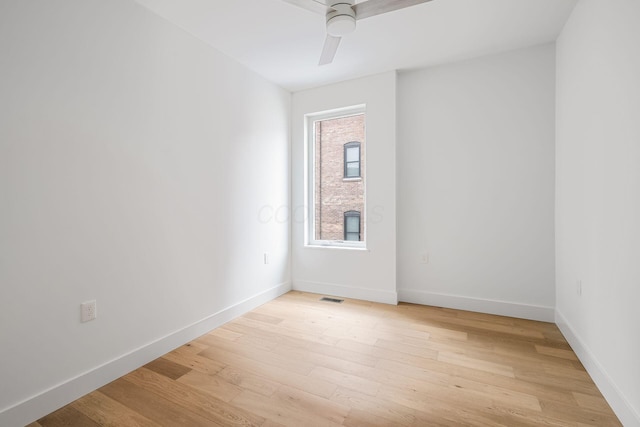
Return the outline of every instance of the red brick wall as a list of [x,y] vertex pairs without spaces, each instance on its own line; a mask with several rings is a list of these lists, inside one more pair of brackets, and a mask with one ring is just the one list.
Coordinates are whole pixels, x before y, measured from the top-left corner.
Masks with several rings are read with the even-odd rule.
[[[315,149],[315,212],[316,224],[315,235],[317,240],[344,240],[344,213],[351,210],[361,212],[361,240],[364,236],[364,187],[365,165],[364,161],[365,145],[365,138],[364,114],[316,122]],[[361,178],[344,178],[344,144],[354,141],[361,142],[360,160],[361,164]]]

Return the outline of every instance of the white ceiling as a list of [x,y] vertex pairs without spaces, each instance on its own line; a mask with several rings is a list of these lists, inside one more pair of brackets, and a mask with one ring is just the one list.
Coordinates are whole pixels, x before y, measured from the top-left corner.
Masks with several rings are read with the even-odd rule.
[[343,38],[333,63],[325,66],[317,66],[325,35],[325,18],[280,0],[135,0],[156,13],[282,87],[294,91],[392,70],[409,70],[539,44],[555,40],[577,0],[437,0],[359,21],[355,32]]

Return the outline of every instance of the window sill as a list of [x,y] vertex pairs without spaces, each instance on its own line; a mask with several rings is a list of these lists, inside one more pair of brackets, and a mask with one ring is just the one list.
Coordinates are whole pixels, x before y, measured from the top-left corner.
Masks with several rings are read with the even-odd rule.
[[306,249],[332,249],[345,250],[360,251],[364,251],[369,252],[370,250],[365,246],[351,246],[335,244],[305,244],[304,247]]
[[355,182],[362,181],[362,177],[355,177],[351,178],[343,178],[342,182]]

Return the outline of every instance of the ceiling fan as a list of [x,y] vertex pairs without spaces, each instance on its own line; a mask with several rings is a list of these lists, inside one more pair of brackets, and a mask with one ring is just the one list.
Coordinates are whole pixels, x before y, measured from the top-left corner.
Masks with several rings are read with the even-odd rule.
[[327,33],[320,59],[319,65],[325,65],[332,62],[342,37],[354,31],[356,27],[356,21],[427,2],[432,0],[368,0],[358,3],[353,0],[283,0],[286,2],[303,8],[326,17],[326,27]]

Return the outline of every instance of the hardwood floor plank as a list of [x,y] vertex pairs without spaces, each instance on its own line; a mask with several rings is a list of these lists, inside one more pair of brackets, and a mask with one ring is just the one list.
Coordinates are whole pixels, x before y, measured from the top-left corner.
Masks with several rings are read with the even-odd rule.
[[435,359],[438,357],[439,351],[435,349],[427,342],[422,343],[422,345],[415,345],[412,343],[407,344],[406,342],[392,341],[380,338],[373,344],[377,347],[393,351],[430,359]]
[[285,386],[281,386],[272,397],[280,402],[279,406],[289,406],[301,410],[305,413],[311,413],[319,415],[323,419],[339,424],[343,423],[350,410],[350,407],[329,399],[319,397],[310,393],[302,391],[296,388]]
[[364,426],[373,427],[397,427],[406,426],[408,425],[384,418],[369,412],[357,409],[353,409],[343,423],[344,426],[351,427],[360,427]]
[[600,393],[594,383],[588,381],[572,379],[555,375],[551,372],[531,367],[527,369],[517,368],[515,370],[516,378],[522,381],[540,385],[540,386],[579,392],[586,394],[600,394]]
[[274,351],[278,346],[279,348],[279,343],[264,336],[254,335],[250,335],[246,334],[236,340],[235,342],[241,345],[247,345],[253,348],[268,351]]
[[610,409],[608,404],[605,399],[601,396],[597,396],[589,395],[577,392],[572,392],[573,395],[577,402],[580,407],[595,411],[601,412],[606,414],[610,414]]
[[[291,347],[298,347],[305,348],[313,341],[306,340],[299,337],[295,337],[282,334],[275,328],[266,327],[255,323],[242,324],[235,322],[225,324],[222,328],[233,331],[240,332],[245,335],[256,336],[268,339],[278,345],[287,345]],[[283,327],[280,323],[279,327]]]
[[290,328],[285,325],[271,325],[245,318],[239,318],[234,320],[234,324],[250,326],[263,330],[275,332],[285,337],[295,338],[300,340],[314,342],[331,345],[338,341],[338,338],[333,337],[322,334],[317,334],[310,330],[306,330]]
[[[227,365],[215,361],[204,357],[195,352],[190,348],[186,350],[183,346],[164,355],[163,358],[179,364],[191,369],[208,374],[215,374],[224,369]],[[198,351],[202,351],[209,347],[201,347]]]
[[612,413],[604,414],[599,411],[594,411],[589,408],[582,408],[578,409],[578,407],[564,404],[545,399],[541,399],[541,402],[544,414],[558,418],[570,416],[573,421],[592,426],[605,427],[616,426],[620,425],[618,420]]
[[248,391],[245,391],[231,401],[236,405],[246,408],[250,411],[259,415],[264,418],[285,426],[297,427],[304,426],[325,426],[332,427],[341,425],[341,423],[337,423],[323,417],[317,413],[304,410],[295,400],[284,400],[280,397],[268,397]]
[[317,366],[310,372],[309,376],[315,378],[319,379],[364,393],[375,396],[380,386],[380,384],[357,375],[348,374],[343,372],[321,366]]
[[272,396],[281,384],[239,368],[229,366],[222,370],[217,375],[224,379],[228,382],[250,391],[267,396]]
[[547,355],[566,359],[571,360],[578,360],[574,352],[568,349],[561,349],[544,346],[536,345],[535,347],[538,353]]
[[371,333],[364,330],[364,328],[350,328],[343,326],[333,326],[326,329],[323,333],[323,335],[339,339],[348,339],[357,342],[365,344],[374,345],[378,339],[375,335]]
[[159,396],[147,390],[124,379],[120,379],[98,389],[100,392],[163,426],[215,427],[221,425],[187,410],[183,407],[177,404],[172,401]]
[[[288,337],[283,337],[276,332],[269,330],[258,329],[243,325],[238,328],[243,331],[246,335],[262,337],[275,344],[274,351],[279,353],[283,353],[307,351],[317,355],[322,355],[335,358],[344,361],[357,363],[369,366],[374,366],[377,362],[377,358],[365,355],[360,353],[338,348],[332,345]],[[225,326],[237,328],[239,325],[225,325]]]
[[[207,346],[199,343],[198,344],[197,340],[192,340],[192,341],[176,349],[173,350],[176,351],[180,351],[185,353],[189,353],[196,354],[208,347]],[[212,333],[218,329],[215,330],[208,333]]]
[[513,367],[502,364],[495,363],[473,358],[460,354],[445,352],[439,352],[436,359],[440,362],[448,363],[470,368],[508,377],[515,378]]
[[390,340],[408,338],[412,338],[416,340],[428,340],[432,338],[432,334],[426,331],[420,330],[416,330],[406,327],[400,327],[398,322],[393,323],[386,319],[381,319],[376,324],[373,329],[380,333],[379,338],[389,339]]
[[[450,404],[446,397],[438,393],[439,390],[434,390],[433,394],[426,394],[423,390],[419,391],[389,386],[383,386],[380,391],[379,397],[416,410],[424,413],[427,420],[433,420],[434,424],[441,423],[447,425],[468,425],[488,427],[493,426],[499,426],[510,427],[510,424],[498,421],[500,417],[487,417],[479,407],[484,407],[491,404],[485,400],[483,404],[478,404],[479,402],[471,400],[465,401],[452,401]],[[470,407],[469,403],[473,403],[475,405]]]
[[[417,389],[424,384],[432,384],[448,388],[441,393],[453,393],[450,398],[462,400],[478,395],[483,398],[487,397],[492,400],[488,404],[523,408],[540,411],[541,408],[538,397],[532,394],[514,390],[508,387],[488,384],[470,379],[466,377],[455,376],[445,372],[436,372],[428,369],[424,369],[395,362],[383,361],[377,368],[394,374],[386,380],[380,379],[383,383],[388,385],[405,384]],[[456,394],[460,395],[459,399],[453,396]],[[403,375],[405,379],[396,376]]]
[[259,426],[264,422],[263,418],[245,410],[231,405],[205,392],[193,388],[187,385],[169,379],[145,368],[141,368],[127,375],[123,378],[160,396],[173,401],[190,411],[225,426]]
[[376,357],[336,347],[323,344],[310,343],[305,347],[309,351],[336,359],[371,367],[375,366],[379,359]]
[[171,379],[176,380],[188,373],[193,369],[174,362],[165,358],[161,357],[143,366],[144,367],[167,377]]
[[279,346],[274,352],[291,357],[311,362],[315,365],[340,371],[349,374],[353,374],[357,375],[365,369],[373,367],[377,363],[377,359],[365,360],[367,363],[354,362],[340,358],[326,355],[307,348],[303,349],[284,346]]
[[37,421],[38,424],[43,427],[70,427],[74,426],[93,427],[99,427],[98,423],[76,409],[69,405],[64,407],[42,418]]
[[411,426],[417,421],[416,410],[400,405],[347,388],[339,387],[332,396],[330,400],[341,403],[352,408],[351,414],[347,417],[350,421],[344,424],[355,424],[357,420],[362,419],[362,413],[370,414],[374,418],[379,419],[381,424],[387,423],[393,425]]
[[416,319],[411,319],[411,321],[389,320],[383,323],[389,325],[395,328],[402,328],[403,326],[410,330],[423,332],[429,334],[431,338],[438,337],[461,341],[466,341],[468,338],[468,332],[460,329],[450,329],[434,322],[420,322]]
[[249,312],[242,316],[248,319],[251,319],[271,324],[277,324],[281,323],[284,319],[281,317],[277,317],[259,313],[257,312]]
[[[224,328],[218,328],[211,331],[207,335],[211,335],[226,339],[230,341],[234,341],[243,336],[243,334],[241,333],[234,332]],[[205,347],[207,346],[202,346]]]
[[[563,402],[575,402],[574,398],[568,391],[523,381],[513,378],[460,366],[455,366],[431,360],[424,360],[419,364],[407,364],[394,361],[384,360],[378,366],[379,370],[396,373],[412,369],[405,375],[424,381],[443,383],[452,386],[461,385],[460,381],[471,381],[477,384],[501,388],[533,396],[545,396]],[[393,385],[399,382],[392,378],[392,382],[384,382]],[[378,371],[375,375],[381,375]]]
[[71,403],[71,406],[102,426],[117,427],[158,427],[159,424],[151,420],[103,394],[99,391],[95,391]]
[[421,352],[417,355],[376,346],[367,345],[348,340],[341,340],[336,345],[338,348],[355,352],[357,352],[380,359],[392,360],[412,364],[422,365],[424,363],[429,360],[435,360],[437,357],[437,351],[430,350]]
[[197,371],[193,371],[178,379],[179,382],[194,388],[208,393],[224,402],[228,402],[231,400],[237,395],[242,392],[242,389],[238,386],[226,381],[225,379],[218,375],[209,375]]
[[283,368],[279,368],[265,363],[244,357],[222,350],[212,348],[202,352],[202,356],[224,362],[275,382],[298,388],[322,397],[330,397],[338,386],[334,384],[320,379],[311,378]]
[[308,374],[313,368],[313,364],[303,360],[292,359],[275,353],[271,351],[256,347],[249,344],[238,343],[238,342],[231,343],[225,340],[212,336],[206,336],[206,339],[210,346],[210,348],[200,353],[201,355],[210,354],[215,350],[223,350],[257,361],[271,365],[275,367],[282,368],[304,375]]

